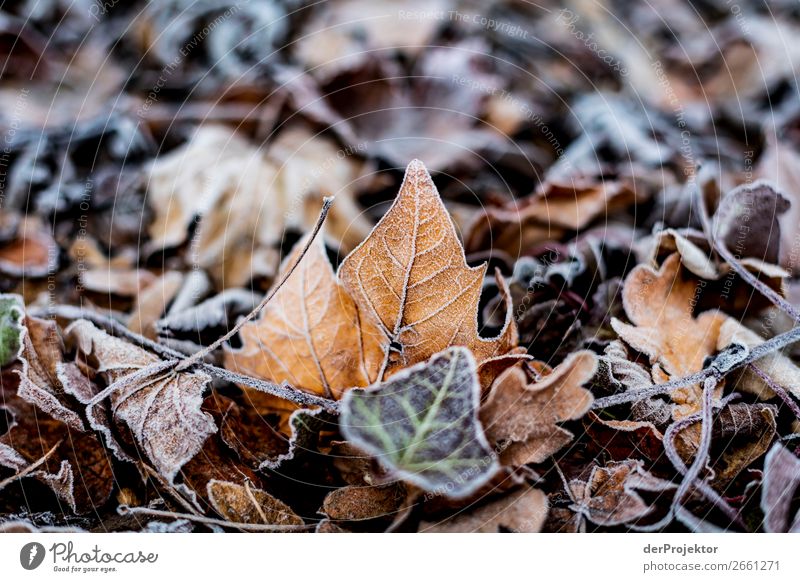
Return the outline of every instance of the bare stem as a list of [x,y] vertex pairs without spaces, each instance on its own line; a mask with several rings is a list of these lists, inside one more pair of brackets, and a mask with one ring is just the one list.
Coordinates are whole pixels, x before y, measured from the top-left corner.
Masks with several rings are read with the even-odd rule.
[[322,227],[334,199],[333,197],[325,197],[319,217],[298,258],[273,288],[252,311],[238,321],[234,327],[210,345],[187,357],[176,367],[176,371],[181,371],[202,360],[238,332],[242,326],[254,318],[269,302],[278,292],[292,274],[308,251]]

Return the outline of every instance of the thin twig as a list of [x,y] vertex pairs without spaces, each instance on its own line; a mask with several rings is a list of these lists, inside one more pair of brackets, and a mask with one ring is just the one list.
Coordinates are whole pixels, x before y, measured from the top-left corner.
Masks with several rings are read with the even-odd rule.
[[744,280],[773,303],[777,307],[792,317],[796,323],[800,323],[800,314],[795,307],[767,285],[761,281],[752,273],[729,251],[724,242],[717,237],[705,201],[698,187],[694,194],[698,203],[699,213],[703,230],[710,245],[731,268]]
[[[114,335],[125,339],[157,354],[163,358],[179,361],[186,357],[183,353],[153,341],[132,331],[116,320],[105,315],[68,305],[56,305],[45,307],[37,307],[30,310],[32,315],[42,317],[59,317],[72,320],[85,319]],[[214,377],[234,383],[243,384],[255,389],[298,404],[302,406],[319,406],[332,413],[337,414],[339,410],[339,402],[301,391],[284,382],[279,384],[237,373],[203,362],[197,362],[197,367]]]
[[152,467],[141,460],[140,464],[144,471],[153,478],[172,495],[173,499],[177,502],[193,515],[201,515],[197,509],[192,504],[189,500],[185,499],[181,493]]
[[749,364],[749,368],[765,382],[775,393],[790,409],[798,420],[800,420],[800,407],[782,386],[777,383],[760,368],[754,364]]
[[235,528],[245,531],[266,532],[292,532],[307,531],[313,528],[313,525],[282,525],[254,524],[239,522],[234,522],[208,517],[140,507],[132,507],[125,505],[120,505],[117,510],[120,515],[138,514],[173,519],[183,519],[208,525],[214,525],[222,527]]
[[0,490],[4,489],[5,487],[14,482],[27,476],[44,464],[55,452],[65,439],[61,439],[43,456],[36,461],[27,466],[14,475],[11,476],[0,482]]
[[187,357],[177,366],[176,370],[181,371],[202,360],[238,332],[242,326],[254,318],[278,292],[295,270],[313,243],[322,227],[334,199],[333,197],[324,197],[323,205],[316,223],[305,245],[301,251],[298,258],[273,288],[252,311],[238,321],[234,327],[210,345]]
[[676,389],[698,384],[712,377],[718,380],[733,371],[758,360],[793,343],[800,341],[800,325],[788,331],[773,337],[766,341],[751,348],[741,359],[722,370],[712,365],[694,374],[664,383],[651,385],[647,387],[597,399],[592,405],[592,409],[599,409],[636,401],[645,398],[668,393]]
[[[711,439],[713,424],[713,393],[717,383],[716,378],[708,378],[703,384],[702,407],[700,412],[689,416],[671,424],[665,432],[663,440],[667,456],[673,465],[684,477],[678,489],[675,494],[670,512],[674,515],[689,490],[693,487],[727,515],[732,521],[744,529],[747,528],[736,511],[704,480],[699,478],[700,473],[705,466],[710,453]],[[677,451],[674,444],[674,439],[684,429],[698,421],[701,422],[701,436],[692,466],[687,468]],[[720,408],[724,407],[733,399],[734,394],[720,402]]]

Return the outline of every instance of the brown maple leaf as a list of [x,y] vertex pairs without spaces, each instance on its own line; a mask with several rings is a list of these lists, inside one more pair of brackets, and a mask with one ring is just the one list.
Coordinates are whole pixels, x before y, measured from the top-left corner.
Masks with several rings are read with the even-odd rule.
[[[370,317],[363,314],[336,277],[320,237],[313,243],[292,274],[264,309],[259,320],[246,323],[240,331],[243,347],[239,350],[227,350],[226,367],[254,376],[278,382],[287,382],[300,389],[338,399],[344,390],[354,387],[363,387],[375,380],[384,357],[383,335]],[[283,268],[286,273],[299,259],[307,241],[301,240],[286,260]]]
[[477,311],[486,265],[474,268],[468,266],[452,221],[425,166],[417,159],[408,165],[400,191],[393,205],[371,233],[343,262],[339,270],[339,276],[361,310],[375,318],[384,334],[385,358],[378,379],[424,360],[451,346],[466,346],[473,352],[478,363],[508,352],[517,345],[517,333],[509,311],[502,331],[497,338],[485,339],[478,334]]
[[522,367],[517,366],[507,370],[497,378],[481,411],[480,416],[488,438],[494,449],[500,451],[500,459],[504,464],[518,466],[530,463],[540,463],[570,442],[573,437],[572,433],[561,427],[557,423],[581,418],[589,409],[593,400],[592,394],[581,386],[593,378],[597,365],[597,359],[592,352],[581,351],[574,354],[537,382],[531,382]]

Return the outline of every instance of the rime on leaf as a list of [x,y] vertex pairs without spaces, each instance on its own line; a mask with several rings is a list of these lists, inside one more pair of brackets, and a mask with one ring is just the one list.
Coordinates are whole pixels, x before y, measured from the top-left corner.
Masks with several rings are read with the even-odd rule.
[[[325,252],[322,238],[317,238],[285,283],[264,308],[259,319],[245,324],[240,331],[243,347],[238,350],[228,350],[226,354],[226,368],[279,383],[285,381],[297,388],[329,397],[339,398],[345,389],[370,385],[375,380],[384,357],[383,336],[371,317],[360,310],[336,277]],[[301,240],[283,264],[283,272],[287,272],[299,260],[306,241]]]
[[481,407],[480,417],[490,443],[499,452],[502,464],[519,466],[530,463],[540,463],[570,442],[574,436],[557,423],[580,418],[588,411],[594,399],[589,391],[581,387],[593,377],[598,362],[592,352],[582,351],[574,354],[537,382],[530,382],[522,367],[514,367],[507,370],[496,380],[486,400]]
[[[119,382],[118,387],[110,396],[112,416],[126,424],[155,467],[171,482],[180,468],[200,450],[207,437],[217,430],[210,415],[202,411],[203,394],[210,381],[210,377],[201,372],[177,372],[167,363],[162,363],[156,356],[121,339],[111,336],[85,320],[78,320],[69,326],[65,332],[76,344],[81,355],[103,375],[109,384]],[[87,406],[87,415],[91,416],[95,405]],[[139,371],[142,375],[134,376]]]
[[762,486],[761,508],[765,515],[764,528],[767,532],[775,533],[792,532],[800,533],[800,509],[793,517],[790,513],[793,500],[800,491],[800,460],[780,443],[775,443],[766,457],[764,468],[764,478]]
[[393,204],[368,237],[343,262],[339,270],[339,276],[361,311],[375,318],[385,335],[384,344],[387,355],[386,374],[390,375],[400,369],[423,361],[450,346],[466,346],[472,351],[479,364],[488,359],[509,352],[517,343],[516,329],[509,309],[503,329],[498,337],[488,340],[480,337],[477,325],[477,309],[486,267],[469,268],[452,221],[425,166],[417,159],[409,164],[399,193]]
[[373,456],[403,479],[427,491],[434,491],[455,498],[465,497],[487,482],[498,470],[497,461],[487,442],[477,418],[478,399],[480,390],[474,359],[469,351],[462,347],[454,347],[434,356],[428,361],[403,370],[385,382],[369,389],[349,391],[342,402],[340,422],[342,432],[347,439]]
[[236,483],[214,480],[210,480],[207,486],[208,497],[215,510],[224,518],[232,522],[252,524],[287,525],[303,525],[303,520],[299,517],[284,503],[263,490],[252,487],[247,481],[243,486]]

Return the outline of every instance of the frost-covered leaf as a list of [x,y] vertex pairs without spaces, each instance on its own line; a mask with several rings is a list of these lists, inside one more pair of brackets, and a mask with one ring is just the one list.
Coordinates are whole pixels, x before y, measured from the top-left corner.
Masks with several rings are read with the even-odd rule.
[[637,491],[663,492],[675,488],[673,484],[656,477],[645,470],[641,461],[630,459],[622,462],[612,462],[604,467],[594,466],[587,481],[576,479],[569,481],[569,494],[573,501],[570,509],[585,518],[598,525],[605,526],[615,526],[635,521],[651,513],[655,509],[644,501]]
[[238,372],[280,383],[287,382],[295,387],[328,397],[339,398],[347,388],[366,386],[376,379],[384,358],[383,334],[370,315],[360,310],[336,277],[330,264],[321,238],[316,238],[298,264],[307,240],[301,240],[285,261],[282,271],[287,272],[297,263],[297,267],[263,310],[260,319],[246,323],[239,332],[243,345],[240,350],[227,350],[226,367]]
[[408,497],[406,487],[401,483],[393,483],[388,485],[376,486],[361,486],[351,485],[334,490],[326,496],[323,503],[322,510],[330,519],[345,521],[358,521],[381,518],[388,519],[393,519]]
[[790,513],[793,499],[800,490],[800,460],[780,443],[775,443],[766,457],[764,467],[764,480],[762,486],[761,508],[765,515],[764,528],[767,532],[775,533],[792,532],[800,533],[800,510],[793,517]]
[[287,525],[303,525],[303,520],[293,512],[290,507],[263,490],[253,487],[247,481],[243,486],[236,483],[215,480],[211,480],[207,486],[208,497],[215,510],[224,518],[232,522],[254,524]]
[[8,431],[0,436],[0,465],[16,472],[22,471],[34,463],[41,463],[29,476],[37,479],[50,488],[76,512],[83,513],[94,510],[104,504],[110,496],[114,486],[114,477],[108,454],[95,434],[73,431],[65,424],[47,415],[39,413],[34,405],[21,398],[17,392],[20,376],[11,370],[5,370],[0,377],[0,410],[9,420]]
[[377,320],[385,336],[383,343],[388,358],[384,366],[388,375],[400,369],[426,360],[434,354],[454,345],[466,346],[471,349],[479,363],[508,352],[517,345],[516,327],[508,310],[502,333],[495,339],[483,339],[478,333],[477,312],[486,266],[470,268],[450,217],[431,178],[422,162],[415,160],[409,164],[399,193],[394,203],[369,236],[343,262],[339,270],[339,276],[361,311]]
[[537,382],[531,382],[521,367],[509,368],[497,379],[480,411],[480,417],[490,443],[499,452],[502,464],[517,465],[542,462],[571,441],[573,434],[561,427],[557,423],[580,418],[588,411],[593,399],[591,392],[581,387],[594,376],[598,361],[592,352],[582,351],[574,354]]
[[[623,293],[623,302],[626,313],[633,325],[612,318],[612,327],[626,343],[648,356],[653,367],[654,382],[661,382],[695,373],[704,368],[706,358],[715,353],[719,330],[728,317],[719,311],[707,311],[695,316],[694,307],[697,301],[696,295],[701,289],[700,284],[682,269],[679,254],[669,256],[659,270],[655,271],[647,265],[638,265],[626,278]],[[670,394],[676,405],[673,410],[673,415],[676,420],[699,411],[701,390],[698,385],[673,390]]]
[[3,294],[0,297],[0,367],[3,367],[13,362],[19,355],[21,349],[23,328],[22,323],[24,316],[24,304],[21,297],[17,295]]
[[[111,336],[85,320],[77,320],[65,332],[77,345],[81,355],[100,373],[104,375],[109,385],[118,382],[118,389],[109,395],[113,417],[125,423],[156,468],[171,481],[183,465],[199,451],[207,437],[217,430],[210,415],[202,411],[203,394],[210,381],[210,376],[199,372],[176,372],[169,362],[163,363],[156,356],[121,339]],[[87,415],[92,416],[95,403],[87,406]]]
[[526,487],[474,509],[458,512],[453,516],[438,522],[421,522],[419,532],[430,533],[495,533],[507,531],[523,533],[536,533],[540,531],[548,513],[548,499],[543,491],[530,487]]
[[352,390],[343,398],[340,422],[342,432],[347,439],[373,456],[403,479],[427,491],[436,492],[455,498],[467,496],[489,480],[499,470],[496,457],[489,447],[477,418],[479,386],[474,358],[468,349],[456,346],[434,356],[428,361],[399,372],[387,381],[366,390]]
[[83,381],[79,375],[71,374],[72,369],[63,361],[63,344],[59,329],[55,321],[26,316],[24,321],[23,348],[20,355],[21,369],[17,372],[20,377],[19,396],[76,430],[84,431],[84,422],[73,408],[75,403],[70,397],[71,383]]

